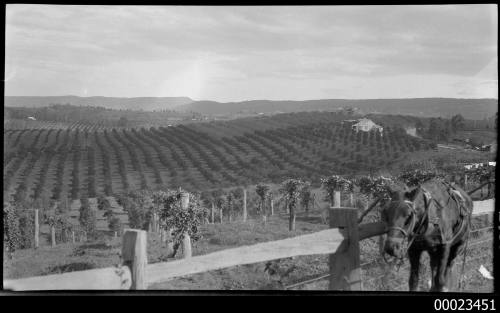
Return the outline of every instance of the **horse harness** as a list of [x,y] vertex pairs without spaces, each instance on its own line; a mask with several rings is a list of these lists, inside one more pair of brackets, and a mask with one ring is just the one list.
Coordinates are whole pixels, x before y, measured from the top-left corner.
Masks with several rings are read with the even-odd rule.
[[465,201],[459,192],[451,184],[442,182],[447,186],[450,197],[448,201],[452,199],[456,202],[459,212],[459,223],[460,223],[458,231],[454,233],[451,239],[446,239],[440,224],[440,217],[438,216],[431,217],[429,213],[429,207],[433,201],[437,205],[439,209],[443,209],[443,206],[434,198],[431,195],[425,188],[420,187],[424,195],[424,215],[417,226],[416,223],[416,219],[417,211],[414,202],[407,200],[404,201],[411,211],[411,217],[412,221],[410,227],[406,229],[396,226],[389,227],[388,230],[396,230],[401,232],[408,241],[406,250],[408,251],[415,239],[420,233],[425,226],[433,225],[438,227],[440,231],[442,244],[451,245],[462,232],[466,225],[464,216],[467,215],[470,219],[470,212],[465,211],[463,204]]

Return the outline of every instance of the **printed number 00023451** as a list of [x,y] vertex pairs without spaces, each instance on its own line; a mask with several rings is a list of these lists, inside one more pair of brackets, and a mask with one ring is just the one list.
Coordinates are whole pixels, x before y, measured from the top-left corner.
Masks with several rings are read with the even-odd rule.
[[496,311],[494,299],[436,299],[434,302],[434,310],[439,311],[473,311],[471,310],[478,311]]

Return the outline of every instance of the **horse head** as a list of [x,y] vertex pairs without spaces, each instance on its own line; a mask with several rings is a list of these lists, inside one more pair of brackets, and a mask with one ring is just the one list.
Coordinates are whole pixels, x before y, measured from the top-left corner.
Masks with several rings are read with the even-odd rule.
[[414,236],[421,219],[426,206],[426,195],[420,187],[416,187],[410,190],[406,188],[404,189],[392,190],[389,192],[390,198],[385,204],[381,213],[382,219],[386,224],[388,231],[384,245],[384,252],[399,259],[403,258],[405,253],[403,244],[405,239],[409,239]]

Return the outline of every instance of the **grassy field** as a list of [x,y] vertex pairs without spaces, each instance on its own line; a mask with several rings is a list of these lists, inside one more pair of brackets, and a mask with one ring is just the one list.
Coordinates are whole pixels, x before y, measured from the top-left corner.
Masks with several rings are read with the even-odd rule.
[[[327,255],[312,255],[279,260],[271,262],[271,271],[266,271],[266,262],[234,267],[181,277],[162,283],[149,285],[149,289],[168,290],[178,289],[185,290],[282,290],[286,286],[318,276],[328,272]],[[51,248],[43,243],[41,248],[16,251],[11,259],[4,260],[4,278],[10,279],[114,266],[120,263],[121,242],[119,238],[115,239],[108,235],[103,235],[101,239],[94,242],[72,244],[64,244]],[[287,238],[326,229],[328,225],[322,224],[322,211],[314,210],[306,217],[303,211],[297,217],[296,231],[288,232],[288,216],[282,212],[277,212],[275,216],[270,217],[265,226],[260,219],[243,222],[203,225],[201,231],[202,239],[193,245],[193,255],[201,255],[224,249]],[[373,261],[370,265],[362,267],[364,290],[407,290],[408,269],[403,265],[400,269],[384,266],[378,254],[378,237],[361,241],[361,264]],[[472,247],[468,251],[469,256],[466,265],[464,291],[477,292],[492,292],[494,283],[482,277],[477,270],[482,263],[488,270],[492,271],[492,242]],[[148,233],[148,262],[152,263],[169,261],[165,244],[160,242],[157,234]],[[293,289],[314,290],[327,290],[328,280],[323,280]],[[426,291],[429,274],[427,259],[423,257],[421,261],[424,265],[422,271],[421,288]],[[474,228],[489,226],[486,218],[478,217],[474,219]],[[474,234],[474,240],[483,240],[489,234]],[[376,279],[382,275],[387,278],[386,283],[382,278]],[[458,264],[461,266],[461,258]]]

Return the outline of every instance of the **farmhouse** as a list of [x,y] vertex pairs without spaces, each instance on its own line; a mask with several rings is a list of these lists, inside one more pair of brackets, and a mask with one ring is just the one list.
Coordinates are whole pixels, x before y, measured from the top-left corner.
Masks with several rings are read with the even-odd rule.
[[405,132],[409,135],[415,137],[420,137],[417,135],[417,131],[416,127],[412,126],[410,126],[405,128]]
[[356,132],[361,131],[365,131],[378,130],[381,134],[383,131],[383,127],[380,126],[376,124],[372,121],[370,119],[362,118],[363,119],[359,119],[358,122],[353,125],[352,126],[352,130],[353,128]]

